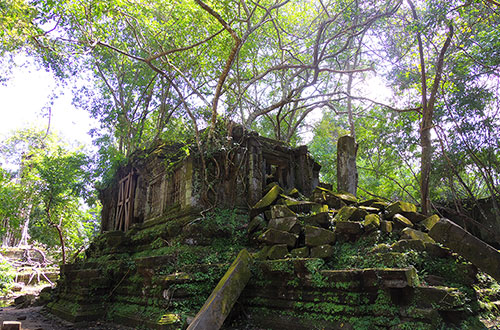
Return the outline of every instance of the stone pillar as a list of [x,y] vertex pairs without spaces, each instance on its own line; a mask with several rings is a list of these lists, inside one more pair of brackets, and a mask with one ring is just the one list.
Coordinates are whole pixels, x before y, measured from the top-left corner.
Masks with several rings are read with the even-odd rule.
[[353,137],[349,136],[343,136],[339,138],[337,145],[337,190],[347,192],[356,195],[358,180],[358,176],[356,164],[356,157],[358,145]]

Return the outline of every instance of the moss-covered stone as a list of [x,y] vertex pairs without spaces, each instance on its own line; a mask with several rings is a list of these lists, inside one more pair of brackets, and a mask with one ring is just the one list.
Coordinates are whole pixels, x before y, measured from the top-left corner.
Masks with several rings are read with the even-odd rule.
[[343,222],[338,222],[335,224],[335,228],[334,232],[337,234],[341,234],[356,235],[361,234],[363,231],[363,226],[361,223],[357,222],[345,221],[341,221]]
[[335,242],[335,235],[332,231],[325,229],[317,227],[306,225],[304,230],[305,236],[305,244],[308,246],[316,246],[328,244],[331,244]]
[[288,249],[286,244],[277,244],[279,245],[274,245],[272,246],[267,254],[268,259],[274,260],[279,259],[283,259],[287,256],[288,252]]
[[264,229],[266,227],[266,223],[264,219],[261,215],[258,215],[254,217],[253,218],[248,225],[247,229],[248,233],[252,233],[256,231]]
[[253,216],[258,214],[260,213],[273,204],[282,192],[282,188],[277,185],[274,185],[266,194],[266,195],[253,206],[251,212]]
[[293,249],[291,252],[291,256],[295,258],[308,258],[309,256],[309,247],[305,246],[304,247]]
[[328,212],[321,212],[319,213],[308,216],[304,218],[304,223],[309,225],[318,227],[327,228],[331,225],[330,218],[330,213]]
[[380,230],[383,232],[387,233],[391,233],[393,229],[393,223],[394,222],[390,221],[381,220],[380,223]]
[[358,199],[353,194],[346,192],[341,192],[333,195],[340,199],[347,204],[353,204],[357,203]]
[[380,226],[380,217],[376,214],[368,214],[363,222],[363,226],[365,227],[365,231],[368,232],[372,231],[379,228]]
[[273,205],[271,208],[271,214],[272,218],[277,218],[292,217],[296,217],[296,214],[292,211],[285,205]]
[[386,208],[387,216],[387,218],[392,218],[395,214],[399,213],[410,212],[416,212],[417,210],[416,206],[413,204],[405,202],[399,201],[390,205]]
[[321,245],[312,247],[310,251],[310,254],[311,258],[328,258],[332,256],[334,251],[332,246],[327,244],[323,245]]
[[404,239],[417,239],[422,241],[425,243],[435,243],[435,241],[426,233],[410,228],[407,227],[402,230],[401,234],[401,238]]
[[298,222],[296,217],[288,217],[284,218],[275,218],[271,219],[269,223],[268,228],[272,228],[283,231],[289,232],[295,234],[299,234],[301,230],[300,224]]
[[343,206],[335,216],[333,220],[335,222],[340,222],[354,220],[354,216],[356,213],[358,209],[355,207],[349,206],[345,206],[344,208]]
[[259,238],[260,241],[270,245],[281,244],[285,244],[290,247],[294,247],[296,243],[298,236],[294,234],[270,228],[263,233]]
[[395,224],[396,224],[401,227],[413,227],[413,223],[408,219],[402,215],[400,214],[395,214],[392,218]]
[[440,217],[437,215],[435,214],[431,216],[420,222],[421,225],[428,231],[430,231],[435,224],[440,220]]

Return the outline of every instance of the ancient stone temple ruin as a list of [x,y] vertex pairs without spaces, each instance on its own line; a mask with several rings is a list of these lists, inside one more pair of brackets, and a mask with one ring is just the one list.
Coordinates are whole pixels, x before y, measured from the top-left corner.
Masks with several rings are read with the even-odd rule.
[[[135,154],[127,165],[119,169],[115,181],[106,189],[101,192],[103,207],[102,231],[119,230],[127,231],[132,224],[139,224],[164,217],[173,211],[178,212],[196,214],[208,207],[207,202],[202,200],[202,169],[200,155],[190,151],[188,147],[178,144],[161,144],[144,152]],[[275,182],[285,189],[295,188],[304,195],[310,195],[319,182],[320,165],[311,158],[306,147],[291,148],[280,142],[262,137],[253,132],[246,131],[240,125],[232,128],[230,154],[217,152],[207,160],[211,177],[214,184],[210,191],[212,200],[220,207],[226,207],[246,209],[260,199],[267,184]]]
[[[496,277],[500,276],[484,259],[494,260],[496,250],[481,247],[482,242],[468,237],[436,214],[430,217],[419,214],[414,204],[377,199],[364,200],[345,192],[336,192],[318,180],[320,166],[309,155],[306,147],[292,148],[236,126],[213,151],[203,150],[203,160],[197,147],[175,144],[160,144],[145,152],[133,155],[127,164],[118,170],[114,180],[100,193],[103,206],[102,233],[86,251],[84,259],[61,267],[61,277],[48,309],[53,313],[75,322],[99,319],[147,329],[422,329],[454,328],[481,329],[479,315],[484,306],[479,304],[482,295],[488,295],[491,278],[482,272],[478,283],[478,266]],[[457,237],[465,238],[468,249],[459,246]],[[475,260],[483,259],[474,265],[456,254]],[[458,250],[453,251],[436,242],[441,242]],[[472,286],[482,288],[479,294]]]

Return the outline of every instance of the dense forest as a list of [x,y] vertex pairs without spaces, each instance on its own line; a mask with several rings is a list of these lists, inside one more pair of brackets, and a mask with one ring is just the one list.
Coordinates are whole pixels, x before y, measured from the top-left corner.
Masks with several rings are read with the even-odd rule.
[[[495,0],[426,1],[412,0],[243,0],[135,1],[3,0],[0,4],[2,82],[8,85],[14,57],[20,54],[31,57],[64,85],[79,86],[72,90],[74,103],[100,122],[100,128],[91,132],[97,152],[65,143],[48,128],[44,130],[26,129],[14,132],[0,145],[0,239],[5,247],[33,243],[56,249],[63,262],[83,248],[99,230],[98,189],[105,187],[116,169],[133,153],[147,148],[162,140],[196,144],[200,150],[209,149],[219,121],[235,122],[269,137],[296,146],[307,143],[314,158],[322,165],[321,180],[336,186],[336,140],[347,133],[355,138],[359,146],[357,160],[359,175],[358,195],[408,201],[420,205],[423,214],[432,213],[439,202],[461,212],[465,205],[479,205],[478,200],[500,195],[500,3]],[[500,226],[500,204],[493,197],[491,211]]]

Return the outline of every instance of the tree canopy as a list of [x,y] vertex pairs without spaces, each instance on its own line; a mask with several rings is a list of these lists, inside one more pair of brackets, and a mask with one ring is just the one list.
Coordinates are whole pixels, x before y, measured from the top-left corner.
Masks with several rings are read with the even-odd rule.
[[[334,182],[336,139],[343,134],[353,135],[359,144],[360,194],[419,202],[424,213],[431,212],[434,201],[472,199],[499,195],[500,142],[499,137],[500,4],[495,0],[451,1],[328,0],[306,1],[300,0],[138,1],[48,1],[8,0],[0,3],[0,53],[5,58],[17,52],[27,53],[36,58],[63,82],[75,76],[84,81],[74,93],[74,103],[99,120],[102,127],[92,133],[100,150],[96,168],[102,178],[134,151],[146,148],[161,139],[181,141],[195,140],[200,148],[204,147],[199,135],[201,128],[207,127],[211,137],[219,120],[230,120],[290,144],[309,142],[313,154],[323,165],[322,180]],[[45,182],[37,192],[44,203],[47,223],[56,223],[60,210],[51,211],[57,196],[79,195],[79,155],[56,149],[30,168]],[[2,170],[0,177],[1,187],[12,202],[30,186],[19,187],[14,184],[12,173]],[[50,179],[53,171],[63,165],[77,172],[60,173],[56,176],[72,175],[73,179],[64,181],[68,186]],[[366,87],[376,76],[386,84],[388,88]],[[385,100],[368,95],[382,94],[387,88],[392,98]],[[16,220],[6,204],[0,211]],[[312,133],[312,141],[304,141],[304,132]],[[11,154],[22,164],[28,160]],[[496,213],[500,224],[500,207],[496,205]],[[61,198],[61,206],[69,202]]]

